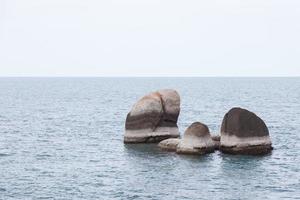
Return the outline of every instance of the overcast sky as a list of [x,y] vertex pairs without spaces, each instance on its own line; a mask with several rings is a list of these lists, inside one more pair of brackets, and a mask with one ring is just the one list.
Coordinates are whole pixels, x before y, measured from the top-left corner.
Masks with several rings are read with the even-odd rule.
[[300,0],[294,0],[25,0],[0,0],[0,76],[300,76]]

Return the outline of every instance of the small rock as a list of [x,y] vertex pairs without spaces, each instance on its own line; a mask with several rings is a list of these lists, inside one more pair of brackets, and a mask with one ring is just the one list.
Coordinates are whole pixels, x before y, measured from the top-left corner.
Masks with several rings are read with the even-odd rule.
[[215,150],[219,150],[220,148],[220,136],[218,135],[214,135],[213,134],[212,139],[214,143]]
[[176,151],[178,145],[180,141],[180,139],[178,138],[171,138],[169,139],[168,139],[161,141],[158,145],[162,150],[171,151]]
[[213,141],[220,141],[221,138],[220,135],[215,135],[211,136]]
[[207,126],[206,125],[199,122],[195,122],[186,129],[188,130],[185,131],[183,139],[181,139],[179,144],[178,144],[176,152],[180,154],[204,154],[214,152],[215,146],[215,145],[212,139]]

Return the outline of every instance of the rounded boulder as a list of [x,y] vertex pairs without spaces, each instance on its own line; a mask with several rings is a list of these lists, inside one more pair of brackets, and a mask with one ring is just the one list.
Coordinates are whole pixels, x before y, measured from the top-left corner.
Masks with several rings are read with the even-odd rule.
[[269,135],[269,131],[264,121],[255,114],[254,113],[242,108],[233,108],[227,113],[226,113],[223,119],[221,127],[221,143],[220,147],[221,151],[225,153],[238,154],[246,154],[253,155],[264,154],[268,153],[273,149],[272,146],[271,140]]
[[178,144],[176,152],[180,154],[204,154],[214,152],[215,146],[215,145],[211,137],[208,127],[204,124],[200,122],[195,122],[189,126],[185,132],[183,138],[181,139],[179,144]]

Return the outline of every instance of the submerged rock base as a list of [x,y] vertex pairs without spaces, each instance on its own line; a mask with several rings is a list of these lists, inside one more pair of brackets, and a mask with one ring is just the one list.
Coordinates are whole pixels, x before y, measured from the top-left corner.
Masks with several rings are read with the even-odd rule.
[[171,127],[165,127],[163,128],[159,128],[159,129],[155,131],[147,130],[128,130],[125,132],[124,139],[124,143],[157,143],[161,141],[165,140],[169,138],[178,138],[179,136],[179,132],[177,127],[169,128]]
[[273,149],[274,148],[270,145],[258,145],[256,146],[238,147],[227,147],[221,146],[221,150],[223,153],[232,154],[250,155],[262,155],[270,153]]

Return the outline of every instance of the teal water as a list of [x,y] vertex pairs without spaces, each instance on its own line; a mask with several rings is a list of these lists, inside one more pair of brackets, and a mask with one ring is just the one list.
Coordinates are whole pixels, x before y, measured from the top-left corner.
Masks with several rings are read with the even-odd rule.
[[[274,199],[300,199],[300,78],[0,78],[0,199],[149,199]],[[138,98],[152,91],[163,88],[172,88],[178,90],[182,99],[179,127],[182,133],[193,121],[200,121],[208,125],[212,133],[218,133],[223,116],[231,107],[240,106],[255,112],[267,123],[273,143],[274,149],[272,154],[264,156],[239,156],[225,155],[219,152],[204,156],[184,156],[160,151],[155,145],[123,145],[124,122],[127,113]]]

